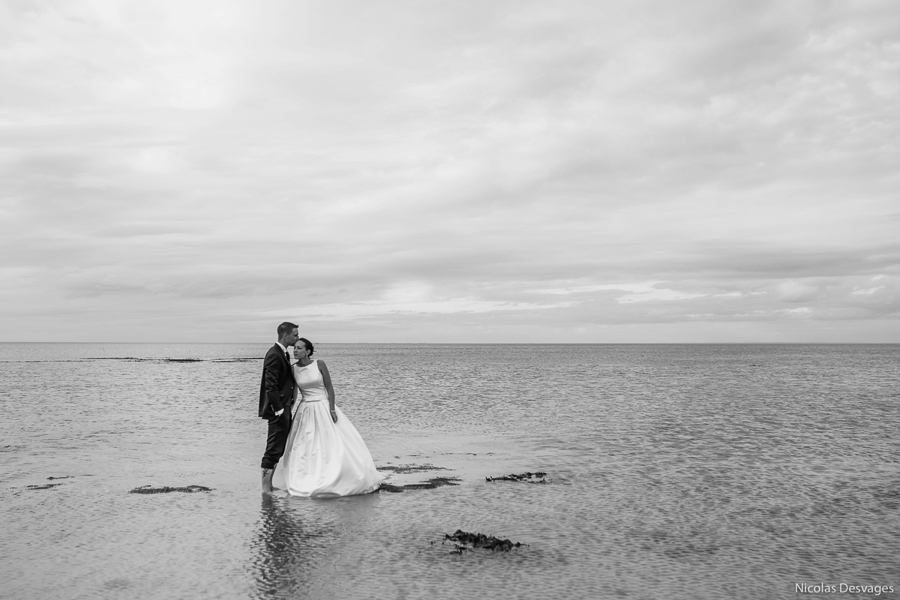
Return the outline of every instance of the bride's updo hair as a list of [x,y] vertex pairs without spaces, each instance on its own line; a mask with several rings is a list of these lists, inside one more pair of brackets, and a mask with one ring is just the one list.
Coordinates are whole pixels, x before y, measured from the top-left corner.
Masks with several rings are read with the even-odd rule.
[[314,352],[314,346],[312,342],[305,338],[301,337],[298,341],[303,343],[306,348],[308,352],[308,356],[311,357]]

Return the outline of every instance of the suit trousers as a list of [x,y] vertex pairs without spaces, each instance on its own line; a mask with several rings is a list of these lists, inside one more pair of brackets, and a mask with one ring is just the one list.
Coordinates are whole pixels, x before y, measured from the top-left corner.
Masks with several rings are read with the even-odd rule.
[[266,447],[261,463],[262,469],[274,469],[285,451],[286,443],[290,430],[292,422],[291,411],[291,407],[285,407],[284,411],[277,417],[270,418],[268,421],[268,431]]

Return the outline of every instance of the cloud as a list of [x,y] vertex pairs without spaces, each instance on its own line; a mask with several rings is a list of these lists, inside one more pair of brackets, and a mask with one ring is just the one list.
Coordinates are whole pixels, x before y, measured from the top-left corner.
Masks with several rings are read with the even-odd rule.
[[806,302],[815,299],[819,290],[816,286],[794,281],[786,281],[778,285],[779,296],[782,301],[791,302]]
[[7,339],[31,339],[36,323],[65,313],[64,334],[73,339],[114,339],[135,308],[147,340],[256,339],[283,310],[309,315],[329,338],[415,341],[634,341],[773,340],[896,341],[900,266],[896,190],[900,185],[900,44],[891,1],[724,4],[715,2],[545,3],[399,2],[384,7],[360,2],[160,2],[145,5],[78,1],[0,4],[0,302]]

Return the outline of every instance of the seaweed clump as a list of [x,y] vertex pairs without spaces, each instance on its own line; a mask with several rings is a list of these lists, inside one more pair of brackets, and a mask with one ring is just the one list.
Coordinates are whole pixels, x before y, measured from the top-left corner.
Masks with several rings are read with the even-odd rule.
[[455,486],[460,479],[456,477],[435,477],[424,482],[399,486],[383,483],[378,490],[380,492],[382,491],[396,493],[408,490],[434,489],[440,487],[451,485]]
[[376,468],[380,471],[389,471],[401,474],[406,474],[438,470],[450,470],[444,467],[437,467],[431,464],[416,465],[414,464],[403,464],[401,465],[391,465],[383,466]]
[[32,490],[39,490],[48,489],[59,486],[64,485],[61,483],[49,483],[51,484],[35,485],[30,485],[26,486],[27,489]]
[[528,472],[521,474],[513,474],[495,477],[491,477],[489,476],[485,478],[487,482],[498,481],[514,481],[532,483],[546,483],[546,473],[538,471],[539,472]]
[[212,489],[204,486],[196,485],[191,485],[184,487],[172,487],[168,486],[156,487],[152,487],[148,485],[143,486],[132,489],[129,493],[146,494],[154,494],[176,492],[191,493],[212,491]]
[[519,542],[513,542],[508,539],[500,539],[496,537],[478,533],[465,532],[461,530],[457,530],[454,534],[445,534],[444,539],[445,541],[449,540],[457,543],[456,548],[450,553],[461,554],[467,550],[471,550],[475,548],[482,548],[494,551],[507,551],[527,545]]

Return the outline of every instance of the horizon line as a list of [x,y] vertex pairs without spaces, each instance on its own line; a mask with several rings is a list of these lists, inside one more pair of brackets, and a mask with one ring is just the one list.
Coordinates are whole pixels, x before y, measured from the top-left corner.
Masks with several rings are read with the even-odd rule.
[[[430,345],[486,346],[541,345],[580,345],[584,346],[597,345],[900,345],[900,341],[892,342],[848,342],[844,341],[826,342],[813,342],[756,341],[752,342],[315,342],[319,345]],[[191,342],[173,341],[151,342],[111,341],[0,341],[0,344],[89,344],[93,345],[102,344],[123,344],[140,345],[163,344],[196,345],[266,344],[273,343],[269,341],[239,342]]]

